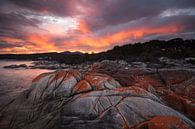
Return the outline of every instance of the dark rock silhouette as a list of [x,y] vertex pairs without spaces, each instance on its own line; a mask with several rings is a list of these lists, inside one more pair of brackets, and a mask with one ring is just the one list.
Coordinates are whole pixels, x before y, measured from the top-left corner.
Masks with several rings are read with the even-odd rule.
[[[163,57],[167,57],[173,59],[180,59],[189,58],[186,60],[189,64],[190,63],[194,64],[195,60],[194,61],[195,55],[195,41],[194,39],[188,40],[184,40],[180,38],[170,40],[166,41],[160,40],[153,40],[148,42],[142,43],[131,43],[126,45],[120,46],[116,46],[112,49],[104,52],[90,54],[86,53],[76,52],[67,52],[69,51],[59,53],[55,52],[50,53],[30,54],[0,54],[0,59],[7,59],[28,60],[43,60],[56,61],[60,63],[61,65],[62,63],[69,64],[78,64],[88,62],[93,62],[105,60],[125,60],[128,62],[159,62],[158,58]],[[174,64],[174,61],[170,63]]]

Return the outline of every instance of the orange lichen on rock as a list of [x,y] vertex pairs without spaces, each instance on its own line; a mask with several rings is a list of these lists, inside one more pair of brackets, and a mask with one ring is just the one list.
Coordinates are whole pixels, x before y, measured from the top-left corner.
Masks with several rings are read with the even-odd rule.
[[195,119],[195,108],[194,106],[195,102],[189,98],[185,96],[180,96],[174,93],[174,92],[170,92],[162,99],[166,100],[167,103],[174,108],[178,110],[188,114],[188,115],[192,117],[192,119]]
[[33,82],[31,83],[35,83],[38,82],[43,78],[47,76],[52,74],[54,72],[49,72],[51,73],[43,73],[39,75],[31,81]]
[[188,125],[183,122],[182,121],[180,118],[173,116],[157,116],[148,121],[140,124],[135,127],[131,128],[134,129],[191,129]]
[[133,91],[135,94],[139,95],[143,94],[147,94],[147,90],[146,92],[144,89],[134,86],[130,86],[132,87],[120,87],[113,90],[115,90],[121,92],[129,91]]
[[190,98],[191,98],[195,99],[195,79],[193,76],[192,78],[188,80],[183,82],[184,83],[173,85],[171,87],[174,91],[176,93],[179,95],[186,96]]
[[195,101],[185,100],[184,103],[186,110],[189,116],[194,120],[195,120]]
[[152,75],[154,76],[148,75],[142,75],[144,76],[140,76],[136,78],[135,77],[136,84],[135,85],[142,88],[146,90],[150,87],[148,86],[153,86],[155,89],[160,87],[164,87],[164,85],[160,79],[156,76]]
[[164,98],[168,104],[169,104],[178,110],[183,111],[184,111],[184,104],[180,96],[176,95],[174,92],[171,92],[167,93],[167,94]]
[[60,72],[56,72],[50,83],[51,83],[61,78],[66,76],[67,75],[67,71],[58,71]]
[[113,79],[109,76],[104,74],[94,73],[90,73],[92,74],[89,74],[85,76],[85,80],[88,82],[97,90],[103,89],[104,87],[103,88],[101,84],[104,82],[108,81],[108,82],[112,80]]
[[63,78],[64,78],[64,81],[71,77],[72,76],[76,78],[80,76],[81,75],[80,72],[79,72],[76,70],[72,70],[66,71],[62,70],[60,71],[56,71],[54,76],[50,82],[51,83],[58,80],[58,79]]
[[73,93],[80,93],[86,91],[92,90],[91,86],[90,85],[86,80],[83,80],[78,83],[77,84],[74,88],[73,91]]
[[165,71],[161,71],[160,73],[165,79],[168,85],[172,85],[181,83],[191,78],[191,74],[187,71],[180,70],[176,71],[178,70],[169,70],[171,71],[167,70]]

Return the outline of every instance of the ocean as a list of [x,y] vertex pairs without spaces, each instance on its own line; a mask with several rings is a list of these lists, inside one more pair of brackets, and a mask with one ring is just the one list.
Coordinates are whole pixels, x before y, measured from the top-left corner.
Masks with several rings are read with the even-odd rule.
[[24,64],[31,65],[32,61],[10,61],[0,60],[0,106],[6,104],[9,100],[13,98],[19,93],[30,87],[33,79],[34,78],[40,74],[42,73],[51,71],[52,70],[40,69],[6,69],[2,67],[5,66],[13,64]]

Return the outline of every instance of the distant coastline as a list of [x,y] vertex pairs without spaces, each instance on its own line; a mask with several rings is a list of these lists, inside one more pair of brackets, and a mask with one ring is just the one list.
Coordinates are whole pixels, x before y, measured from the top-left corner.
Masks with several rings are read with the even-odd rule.
[[55,52],[42,53],[28,54],[0,54],[0,60],[19,60],[38,61],[56,61],[60,63],[71,64],[79,64],[87,62],[93,62],[105,60],[124,60],[128,62],[136,61],[151,62],[156,62],[161,57],[166,57],[172,59],[182,59],[190,57],[195,57],[195,41],[194,39],[190,39],[186,40],[179,38],[178,38],[166,41],[162,40],[152,40],[148,42],[142,43],[129,44],[121,46],[116,46],[112,49],[104,52],[88,54],[88,53],[75,52],[71,52],[67,51],[59,53]]

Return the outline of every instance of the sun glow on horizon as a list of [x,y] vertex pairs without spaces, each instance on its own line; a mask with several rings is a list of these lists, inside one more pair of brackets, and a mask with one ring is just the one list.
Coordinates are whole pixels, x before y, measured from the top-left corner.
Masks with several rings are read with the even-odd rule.
[[[126,30],[115,33],[112,34],[99,37],[95,37],[88,35],[89,31],[90,30],[86,29],[87,27],[82,25],[82,27],[80,27],[82,33],[85,33],[80,37],[75,38],[77,39],[72,40],[59,42],[60,46],[56,44],[54,40],[53,42],[53,35],[49,34],[48,35],[42,34],[34,34],[27,36],[27,37],[26,41],[32,43],[21,48],[17,47],[13,48],[16,50],[12,53],[23,53],[22,51],[23,49],[26,54],[26,52],[31,53],[54,52],[62,52],[67,50],[72,52],[75,51],[80,51],[85,53],[88,52],[90,53],[95,52],[95,53],[107,50],[107,49],[111,49],[114,45],[119,45],[116,43],[128,41],[132,39],[134,40],[138,40],[142,38],[143,36],[147,35],[156,34],[154,33],[162,34],[173,33],[181,31],[183,29],[180,27],[177,26],[179,25],[166,26],[159,28],[154,28],[144,27],[133,29]],[[10,42],[17,41],[17,39],[13,39],[9,38],[8,37],[7,42]],[[61,37],[61,35],[58,36]],[[80,46],[82,47],[77,47]]]
[[[166,2],[159,0],[161,4],[153,2],[147,7],[141,2],[137,2],[111,1],[113,0],[105,1],[90,1],[86,0],[76,1],[67,1],[59,0],[61,1],[34,0],[30,2],[26,1],[19,2],[15,0],[12,2],[2,2],[5,4],[0,5],[0,53],[32,53],[55,52],[71,51],[92,52],[96,53],[110,49],[117,45],[121,45],[129,43],[142,42],[155,39],[170,39],[179,37],[182,38],[194,38],[195,28],[194,24],[195,20],[195,8],[189,3],[188,7],[184,2],[178,2],[179,6],[173,5],[168,6]],[[160,5],[166,5],[166,7]]]

